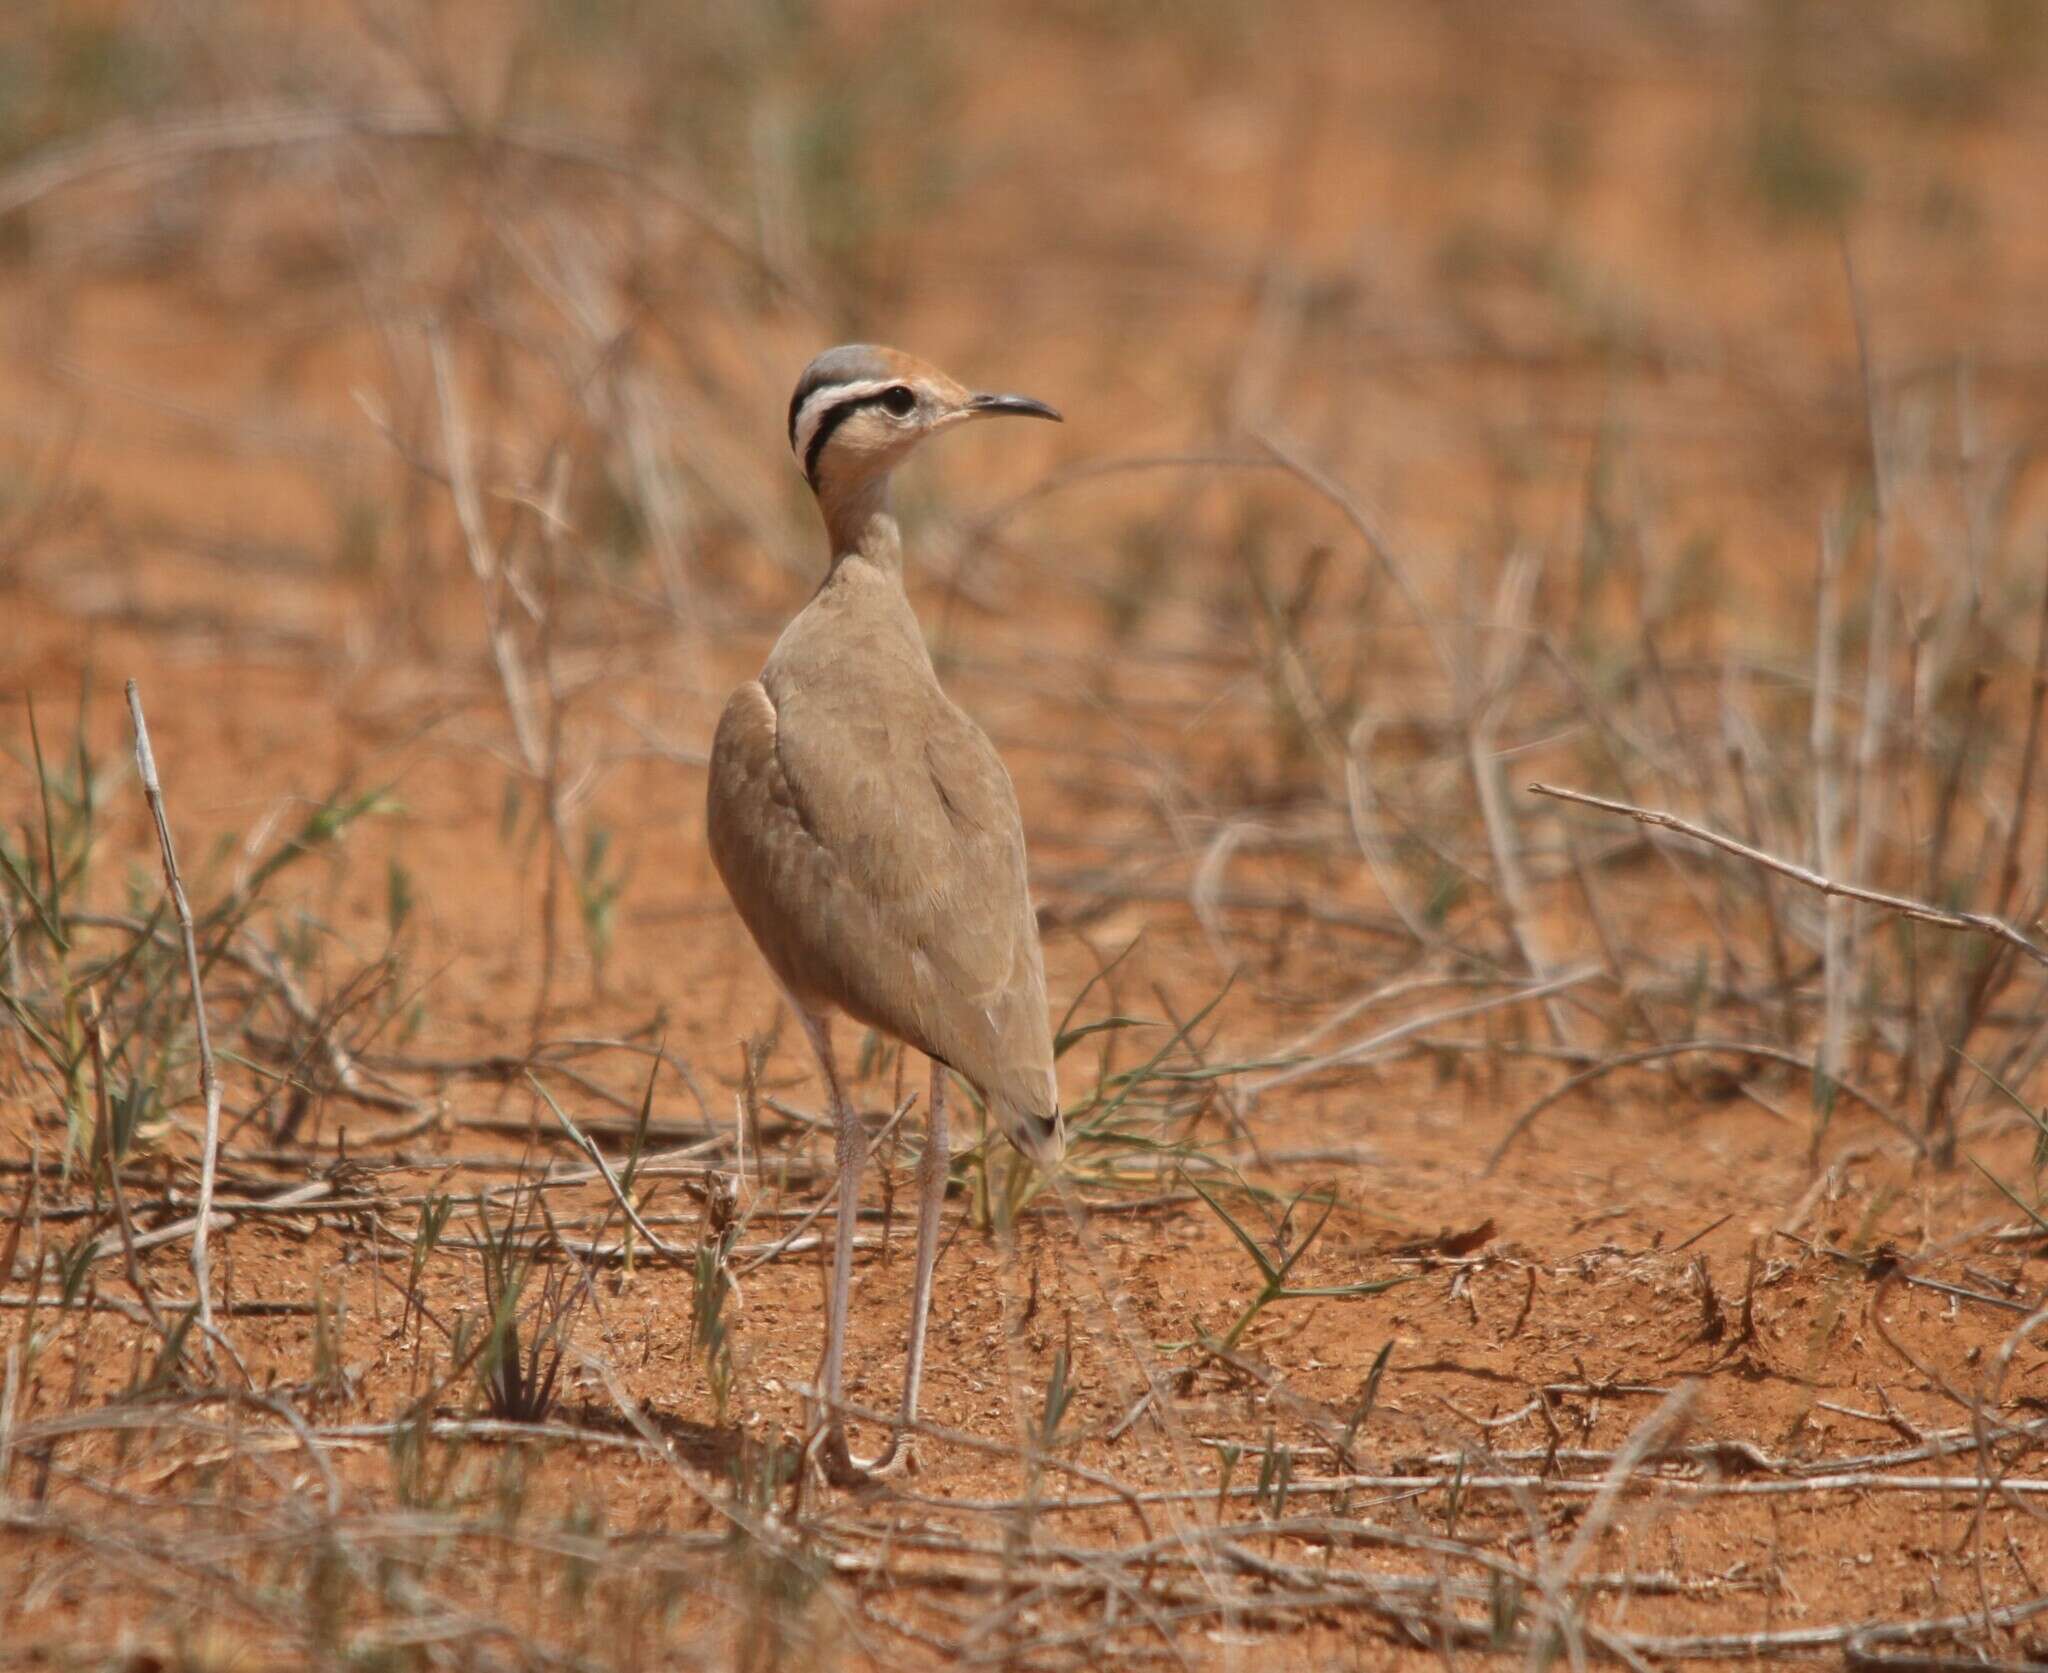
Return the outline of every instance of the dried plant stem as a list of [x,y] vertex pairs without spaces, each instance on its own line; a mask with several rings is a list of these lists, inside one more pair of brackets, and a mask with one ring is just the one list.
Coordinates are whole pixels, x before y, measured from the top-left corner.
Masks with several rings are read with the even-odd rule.
[[[1814,855],[1821,874],[1837,872],[1837,847],[1840,831],[1833,714],[1839,657],[1839,541],[1832,528],[1824,524],[1820,534],[1816,611],[1814,692],[1810,732],[1810,748],[1814,781]],[[1831,1085],[1841,1071],[1848,972],[1846,909],[1831,895],[1824,909],[1823,977],[1825,1000],[1823,1031],[1818,1057],[1820,1072]],[[1816,1150],[1820,1141],[1817,1121],[1814,1142]]]
[[[2013,806],[2005,836],[1993,909],[2001,914],[2010,911],[2021,873],[2022,849],[2037,785],[2043,732],[2044,709],[2048,709],[2048,588],[2044,588],[2031,684],[2027,726]],[[1956,1136],[1952,1099],[1967,1043],[2011,975],[2011,959],[1997,955],[1982,962],[1960,1009],[1954,1050],[1945,1054],[1930,1089],[1926,1113],[1926,1127],[1936,1137],[1937,1155],[1944,1165],[1952,1162]]]
[[1391,854],[1380,836],[1373,816],[1375,800],[1368,757],[1379,722],[1369,716],[1360,718],[1351,731],[1344,762],[1348,812],[1354,838],[1382,894],[1392,911],[1420,946],[1433,950],[1440,946],[1443,938],[1429,926],[1424,913],[1408,901]]
[[1635,1483],[1640,1470],[1686,1428],[1701,1385],[1690,1378],[1680,1383],[1630,1435],[1625,1445],[1617,1451],[1600,1484],[1593,1503],[1570,1544],[1544,1578],[1546,1591],[1562,1596],[1619,1510],[1623,1496]]
[[[1424,635],[1460,708],[1469,769],[1495,864],[1495,888],[1511,938],[1528,971],[1541,983],[1551,974],[1522,871],[1514,825],[1502,792],[1499,757],[1492,730],[1495,704],[1511,684],[1532,643],[1525,631],[1538,568],[1534,557],[1516,553],[1503,569],[1495,602],[1495,618],[1506,626],[1510,640],[1488,658],[1458,657],[1440,620],[1424,599],[1403,558],[1373,516],[1350,490],[1269,433],[1256,437],[1276,462],[1341,512],[1394,585]],[[1546,997],[1545,1014],[1554,1042],[1568,1045],[1572,1036],[1561,1004]],[[1351,776],[1355,817],[1358,776]],[[1413,927],[1411,915],[1396,904],[1396,911]]]
[[450,489],[469,561],[483,596],[486,634],[523,766],[537,780],[546,766],[540,730],[532,711],[532,683],[508,621],[505,606],[506,574],[489,532],[473,468],[470,440],[462,399],[445,335],[438,328],[429,333],[428,344],[441,420]]
[[[174,1242],[191,1232],[197,1244],[203,1234],[228,1229],[236,1223],[235,1215],[216,1204],[206,1210],[132,1236],[132,1249],[141,1252]],[[255,1206],[237,1205],[236,1212],[261,1212],[275,1215],[319,1203],[334,1192],[330,1182],[317,1180],[292,1189]],[[123,1240],[118,1233],[106,1233],[92,1247],[87,1258],[95,1262],[123,1251]]]
[[204,1113],[199,1194],[193,1232],[191,1262],[201,1326],[211,1335],[213,1323],[208,1268],[208,1238],[215,1189],[221,1106],[221,1092],[208,1024],[193,917],[176,861],[174,846],[137,682],[128,679],[125,690],[134,733],[136,759],[145,797],[155,825],[164,874],[178,920],[192,996]]
[[[1758,881],[1767,934],[1767,942],[1779,1004],[1779,1043],[1789,1046],[1799,1037],[1794,1004],[1794,986],[1786,938],[1777,903],[1777,896],[1767,869]],[[1728,748],[1728,763],[1741,799],[1748,845],[1754,848],[1761,844],[1762,830],[1746,751],[1731,739]]]
[[8,1504],[5,1486],[10,1474],[15,1405],[28,1345],[24,1329],[9,1343],[4,1359],[0,1364],[0,1505]]
[[[1616,1055],[1576,1073],[1531,1104],[1516,1117],[1489,1156],[1481,1175],[1492,1174],[1506,1153],[1544,1111],[1574,1091],[1621,1069],[1693,1053],[1759,1058],[1812,1072],[1815,1064],[1798,1053],[1759,1042],[1736,1040],[1690,1040],[1645,1048]],[[1872,1094],[1849,1081],[1841,1081],[1837,1090],[1863,1105],[1920,1150],[1925,1148],[1909,1124]]]
[[533,1089],[543,1100],[576,1145],[591,1161],[617,1205],[631,1225],[655,1252],[674,1263],[687,1264],[692,1258],[691,1252],[668,1244],[650,1228],[620,1182],[599,1148],[579,1130],[569,1115],[554,1099],[536,1077],[529,1072],[526,1078]]
[[1433,656],[1447,678],[1455,684],[1458,665],[1440,619],[1424,600],[1403,559],[1376,518],[1356,495],[1275,435],[1261,432],[1254,437],[1281,467],[1333,506],[1355,530],[1395,587],[1431,645]]
[[1326,1054],[1288,1065],[1243,1083],[1245,1095],[1252,1097],[1313,1074],[1363,1060],[1399,1042],[1444,1024],[1533,1000],[1545,999],[1607,973],[1600,966],[1588,965],[1569,970],[1543,981],[1527,985],[1506,993],[1404,1021]]
[[1980,933],[1999,940],[2044,967],[2048,967],[2048,952],[2013,926],[1988,914],[1952,911],[1907,897],[1842,883],[1812,869],[1768,853],[1664,811],[1653,810],[1557,786],[1535,782],[1527,787],[1531,793],[1590,806],[1701,841],[1799,882],[1826,896],[1867,903],[1909,918],[1950,929]]
[[[1468,712],[1466,727],[1467,760],[1490,849],[1494,855],[1497,886],[1510,938],[1526,969],[1539,984],[1547,980],[1553,971],[1544,948],[1520,859],[1518,839],[1507,803],[1503,773],[1493,730],[1493,700],[1489,697],[1477,701]],[[1549,996],[1542,1003],[1554,1044],[1571,1045],[1572,1035],[1561,1002]]]
[[[1889,708],[1892,619],[1890,492],[1880,431],[1874,361],[1866,312],[1845,236],[1840,250],[1854,323],[1870,458],[1874,514],[1872,566],[1868,589],[1870,608],[1861,726],[1854,756],[1851,881],[1860,885],[1868,880],[1880,798],[1872,797],[1873,782],[1882,752]],[[1847,968],[1856,969],[1865,936],[1864,914],[1860,907],[1850,914]]]

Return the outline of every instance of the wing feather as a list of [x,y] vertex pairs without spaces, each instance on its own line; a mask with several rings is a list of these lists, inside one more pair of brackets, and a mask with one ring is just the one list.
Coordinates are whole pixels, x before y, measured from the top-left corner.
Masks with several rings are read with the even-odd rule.
[[744,686],[730,699],[713,745],[709,823],[713,856],[743,918],[772,967],[800,1004],[831,1004],[949,1064],[1007,1111],[1049,1119],[1056,1097],[1041,948],[1029,895],[1021,819],[1012,782],[986,735],[925,676],[915,704],[853,704],[771,667],[771,682]]

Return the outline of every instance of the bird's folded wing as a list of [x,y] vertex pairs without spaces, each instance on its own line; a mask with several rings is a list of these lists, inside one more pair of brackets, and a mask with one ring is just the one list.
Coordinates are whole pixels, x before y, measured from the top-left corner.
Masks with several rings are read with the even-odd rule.
[[971,720],[942,698],[915,717],[790,700],[791,714],[779,716],[760,686],[735,694],[714,747],[712,828],[714,854],[756,939],[796,992],[810,991],[942,1058],[986,1090],[1024,1073],[1033,1086],[1050,1082],[1051,1046],[1038,935],[1029,899],[1021,823],[1013,787],[992,746]]

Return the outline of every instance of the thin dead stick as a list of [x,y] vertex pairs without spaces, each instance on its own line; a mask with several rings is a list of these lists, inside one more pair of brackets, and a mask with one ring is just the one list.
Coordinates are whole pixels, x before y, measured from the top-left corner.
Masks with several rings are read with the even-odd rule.
[[[1275,461],[1339,511],[1396,587],[1425,636],[1462,715],[1471,774],[1496,867],[1495,891],[1504,907],[1509,933],[1531,974],[1541,981],[1551,973],[1527,896],[1511,819],[1499,792],[1499,762],[1491,731],[1491,709],[1530,647],[1523,630],[1537,570],[1534,558],[1518,553],[1502,572],[1495,613],[1509,631],[1508,647],[1498,652],[1475,682],[1470,661],[1456,656],[1442,623],[1424,599],[1403,558],[1376,519],[1349,489],[1270,434],[1259,432],[1255,438]],[[1543,988],[1545,1014],[1555,1043],[1569,1044],[1572,1038],[1562,1005]]]
[[1424,915],[1408,902],[1392,857],[1379,834],[1372,817],[1375,798],[1368,759],[1379,722],[1368,715],[1357,720],[1348,739],[1344,765],[1347,791],[1347,806],[1354,838],[1390,908],[1420,945],[1435,950],[1443,939],[1428,926]]
[[1959,931],[1971,931],[1993,937],[2048,969],[2048,952],[2005,921],[1982,913],[1952,911],[1907,897],[1838,882],[1817,871],[1770,854],[1667,812],[1647,809],[1574,790],[1534,782],[1527,787],[1531,793],[1590,806],[1698,840],[1794,880],[1826,896],[1864,902],[1916,920]]
[[[1313,1545],[1346,1544],[1412,1550],[1487,1569],[1524,1584],[1534,1584],[1532,1572],[1520,1564],[1464,1542],[1335,1517],[1305,1516],[1207,1525],[1191,1531],[1191,1539],[1214,1547],[1254,1540],[1294,1540]],[[1035,1552],[1046,1563],[1071,1565],[1082,1573],[1064,1576],[1052,1574],[1033,1583],[1072,1586],[1102,1583],[1095,1573],[1106,1559],[1117,1568],[1130,1570],[1143,1563],[1160,1570],[1187,1569],[1191,1561],[1174,1547],[1180,1543],[1169,1536],[1136,1546],[1107,1550],[1068,1543],[1040,1543]],[[913,1550],[1001,1560],[1009,1553],[1000,1540],[980,1540],[893,1524],[861,1524],[840,1520],[829,1528],[834,1539],[883,1545],[888,1550]],[[1719,1576],[1692,1578],[1666,1571],[1610,1572],[1585,1575],[1577,1584],[1585,1592],[1678,1596],[1713,1595],[1729,1584]],[[1435,1575],[1391,1576],[1375,1573],[1357,1578],[1392,1583],[1395,1587],[1436,1592],[1440,1583]],[[1463,1579],[1455,1583],[1461,1597],[1485,1599],[1491,1595],[1485,1584]],[[840,1572],[865,1572],[878,1567],[878,1560],[857,1558]],[[968,1583],[978,1578],[976,1571],[963,1569],[959,1576]]]
[[[216,1308],[218,1314],[233,1317],[295,1317],[316,1315],[320,1309],[317,1303],[280,1299],[254,1298],[228,1300]],[[71,1309],[81,1312],[115,1312],[139,1325],[150,1326],[154,1323],[142,1306],[104,1294],[97,1294],[89,1300],[81,1295],[70,1304]],[[51,1305],[51,1298],[46,1295],[0,1293],[0,1311],[22,1311]]]
[[[1846,232],[1840,238],[1840,253],[1853,320],[1862,388],[1873,493],[1873,550],[1868,592],[1870,607],[1866,654],[1862,722],[1855,750],[1852,801],[1853,836],[1849,875],[1860,886],[1869,876],[1878,801],[1873,786],[1886,731],[1889,702],[1892,619],[1892,534],[1891,497],[1884,443],[1881,437],[1874,355],[1869,324]],[[1846,967],[1857,969],[1865,930],[1861,910],[1851,914]]]
[[1573,1580],[1614,1518],[1623,1497],[1641,1471],[1689,1421],[1700,1387],[1698,1380],[1688,1379],[1675,1388],[1635,1430],[1615,1455],[1569,1547],[1553,1562],[1539,1565],[1536,1580],[1555,1611],[1557,1622],[1565,1631],[1575,1662],[1582,1658],[1577,1642],[1580,1622],[1568,1599]]
[[[237,1222],[234,1215],[215,1202],[208,1212],[185,1217],[134,1236],[131,1245],[136,1252],[144,1252],[180,1239],[189,1233],[197,1240],[202,1225],[208,1233],[227,1230]],[[275,1215],[322,1205],[320,1200],[333,1192],[330,1181],[318,1180],[292,1189],[257,1206],[259,1210]],[[102,1233],[90,1252],[88,1259],[96,1263],[124,1250],[123,1240],[118,1232]]]
[[1356,995],[1326,1017],[1273,1051],[1273,1057],[1285,1059],[1295,1058],[1337,1029],[1364,1013],[1416,992],[1442,989],[1514,985],[1518,979],[1511,977],[1497,979],[1433,974],[1401,976]]
[[[1814,777],[1814,858],[1824,873],[1838,870],[1839,804],[1834,735],[1834,707],[1839,658],[1839,574],[1841,559],[1838,536],[1823,518],[1818,558],[1814,688],[1809,735]],[[1825,1002],[1823,1031],[1818,1057],[1821,1072],[1831,1084],[1839,1073],[1842,1060],[1848,974],[1847,914],[1831,899],[1824,907],[1823,971]],[[1817,1151],[1821,1128],[1816,1122],[1813,1144]]]
[[[28,1349],[27,1332],[25,1327],[9,1345],[4,1358],[4,1375],[0,1375],[0,1504],[7,1504],[5,1485],[9,1478],[14,1427],[14,1413],[23,1360]],[[139,1318],[137,1322],[150,1322]]]
[[[2048,589],[2044,589],[2020,774],[2008,823],[1994,900],[1997,913],[2009,911],[2020,876],[2021,853],[2037,781],[2044,711],[2048,704]],[[1957,1138],[1952,1098],[1964,1055],[1959,1051],[1945,1056],[1929,1090],[1925,1123],[1936,1136],[1937,1157],[1945,1164],[1952,1162]],[[1961,1003],[1956,1041],[1967,1042],[2011,976],[2011,961],[2002,957],[1984,961],[1970,981]]]
[[1430,643],[1435,660],[1454,689],[1457,681],[1457,660],[1452,653],[1442,623],[1423,598],[1401,555],[1365,504],[1338,481],[1273,434],[1261,432],[1254,437],[1278,465],[1332,505],[1355,530],[1394,585]]
[[[1797,1040],[1798,1031],[1793,999],[1794,985],[1785,934],[1778,909],[1776,893],[1767,871],[1759,880],[1759,891],[1767,934],[1767,942],[1778,999],[1780,1042],[1789,1046]],[[1762,829],[1751,781],[1749,753],[1743,744],[1731,735],[1727,743],[1727,763],[1740,795],[1747,839],[1753,847],[1761,841]]]
[[690,1252],[668,1244],[648,1226],[596,1144],[586,1137],[535,1076],[529,1072],[526,1078],[556,1117],[577,1147],[590,1159],[616,1203],[632,1226],[658,1254],[676,1264],[687,1264],[693,1259]]
[[[1991,1478],[1980,1475],[1926,1475],[1853,1472],[1791,1480],[1696,1479],[1658,1474],[1638,1474],[1634,1485],[1680,1501],[1777,1498],[1826,1493],[1885,1493],[1969,1497],[1990,1489],[2031,1497],[2048,1496],[2048,1478]],[[1455,1471],[1436,1475],[1352,1475],[1289,1479],[1289,1497],[1369,1491],[1409,1495],[1429,1493],[1525,1494],[1597,1499],[1611,1490],[1605,1479],[1563,1478],[1536,1473],[1461,1475]],[[1046,1502],[1046,1508],[1073,1511],[1100,1507],[1105,1501],[1075,1498]],[[1138,1503],[1168,1502],[1170,1493],[1133,1494]],[[935,1501],[952,1509],[987,1508],[972,1501]],[[1232,1491],[1231,1497],[1257,1497],[1256,1483]],[[1205,1497],[1214,1501],[1217,1490],[1208,1488]]]
[[[1365,1609],[1441,1641],[1451,1636],[1498,1650],[1516,1642],[1500,1635],[1495,1623],[1462,1618],[1451,1606],[1453,1598],[1495,1597],[1501,1580],[1542,1590],[1542,1574],[1500,1559],[1482,1557],[1475,1546],[1444,1552],[1449,1561],[1473,1563],[1487,1571],[1493,1582],[1483,1590],[1469,1581],[1452,1581],[1440,1563],[1433,1574],[1393,1576],[1332,1569],[1327,1563],[1311,1567],[1258,1556],[1233,1543],[1224,1548],[1235,1567],[1297,1589],[1295,1598],[1269,1596],[1248,1607],[1270,1607],[1281,1600],[1298,1605],[1302,1597],[1321,1595],[1325,1607]],[[1532,1665],[1543,1665],[1556,1651],[1552,1633],[1564,1634],[1575,1668],[1586,1666],[1581,1637],[1636,1673],[1648,1673],[1648,1665],[1611,1631],[1584,1621],[1547,1594],[1539,1606],[1550,1619],[1551,1631],[1539,1636],[1527,1625]],[[1418,1592],[1438,1598],[1441,1610],[1435,1618],[1398,1604],[1398,1598]],[[1334,1530],[1327,1538],[1348,1537],[1348,1530]],[[1460,1541],[1431,1542],[1454,1549]],[[1316,1530],[1302,1536],[1315,1542]]]
[[531,681],[518,645],[505,618],[506,573],[490,536],[473,467],[464,407],[445,333],[437,325],[426,337],[441,419],[451,494],[472,570],[482,591],[487,639],[499,679],[521,761],[529,776],[539,781],[544,775],[545,757],[537,722],[532,712]]
[[[1463,714],[1467,761],[1483,825],[1495,863],[1496,891],[1503,907],[1509,936],[1529,973],[1540,983],[1553,974],[1530,898],[1494,728],[1501,696],[1512,686],[1531,646],[1524,631],[1537,576],[1537,561],[1527,552],[1516,552],[1505,565],[1495,597],[1494,619],[1505,631],[1485,656],[1460,662],[1453,674],[1453,687]],[[1553,996],[1542,1002],[1553,1043],[1566,1047],[1574,1042],[1562,1001]]]
[[174,847],[137,682],[131,679],[124,686],[135,737],[135,752],[145,797],[155,825],[163,868],[180,929],[192,997],[205,1112],[199,1193],[194,1221],[191,1263],[201,1327],[211,1336],[213,1323],[208,1270],[208,1234],[212,1220],[221,1109],[221,1093],[208,1024],[193,917],[176,862]]
[[2048,1613],[2048,1595],[1976,1612],[1895,1622],[1854,1622],[1784,1630],[1675,1636],[1627,1635],[1622,1639],[1641,1654],[1668,1659],[1715,1659],[1764,1656],[1773,1652],[1822,1649],[1854,1643],[1867,1649],[1880,1645],[1912,1645],[1979,1631],[2011,1627]]

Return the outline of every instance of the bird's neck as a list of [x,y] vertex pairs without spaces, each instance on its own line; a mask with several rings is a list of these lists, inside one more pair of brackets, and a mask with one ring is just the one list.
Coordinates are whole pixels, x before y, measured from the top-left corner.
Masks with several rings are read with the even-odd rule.
[[900,579],[903,559],[900,529],[890,510],[889,478],[883,473],[820,502],[827,526],[834,572],[848,558],[861,558]]

